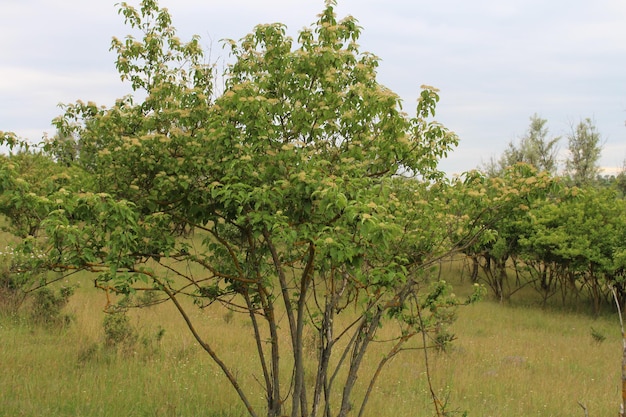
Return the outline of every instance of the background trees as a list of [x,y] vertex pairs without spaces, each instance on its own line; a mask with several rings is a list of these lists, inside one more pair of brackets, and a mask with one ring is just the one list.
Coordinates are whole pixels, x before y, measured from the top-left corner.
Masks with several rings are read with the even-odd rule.
[[576,186],[586,185],[595,180],[599,172],[598,162],[601,154],[601,150],[600,135],[593,123],[591,119],[587,118],[576,125],[568,137],[568,157],[566,160],[566,172]]
[[532,227],[529,233],[521,239],[526,263],[541,262],[543,266],[541,279],[548,280],[546,274],[551,274],[552,278],[550,284],[563,293],[573,290],[574,296],[579,296],[576,291],[587,292],[594,313],[598,314],[603,303],[611,302],[611,288],[616,287],[623,304],[623,276],[624,270],[623,257],[624,245],[623,240],[626,229],[626,221],[624,200],[616,197],[615,190],[588,187],[582,190],[566,189],[562,197],[546,204],[531,214]]
[[[49,212],[57,208],[58,200],[53,196],[79,190],[83,181],[78,171],[56,163],[40,150],[31,148],[20,139],[10,134],[0,132],[1,142],[10,146],[11,152],[7,155],[0,155],[0,228],[8,237],[0,248],[0,312],[15,315],[28,299],[35,301],[30,305],[34,318],[38,320],[53,321],[60,317],[60,306],[66,302],[73,290],[70,285],[55,292],[45,287],[50,283],[60,280],[61,276],[49,273],[45,266],[39,240],[45,233],[43,223]],[[55,309],[46,311],[46,305]]]
[[493,159],[483,168],[489,175],[493,176],[501,174],[507,167],[512,166],[518,163],[526,163],[531,165],[540,171],[545,171],[552,175],[557,174],[558,164],[558,143],[561,137],[555,137],[548,139],[547,119],[544,119],[535,114],[530,119],[530,124],[527,132],[520,140],[518,145],[511,141],[499,159]]
[[551,175],[556,176],[568,176],[574,184],[580,186],[596,180],[601,171],[598,163],[602,149],[601,137],[592,120],[588,118],[581,121],[575,126],[567,136],[568,143],[564,166],[559,167],[559,152],[558,143],[562,137],[555,137],[548,139],[547,119],[540,118],[536,113],[530,119],[530,124],[526,133],[517,144],[512,140],[499,158],[493,158],[480,169],[488,175],[493,176],[501,175],[505,169],[518,163],[525,163],[531,165],[540,171],[545,171]]
[[559,189],[559,182],[545,171],[539,172],[531,165],[520,163],[508,167],[498,176],[494,177],[485,175],[479,172],[467,173],[463,182],[456,183],[459,190],[457,199],[464,214],[473,220],[474,237],[464,248],[464,253],[470,258],[472,267],[471,280],[484,282],[490,289],[495,297],[501,301],[507,300],[524,286],[528,285],[528,281],[521,280],[519,266],[521,252],[520,239],[527,235],[532,227],[529,221],[529,216],[533,209],[554,198]]
[[[620,255],[623,251],[624,211],[620,177],[599,181],[598,159],[601,152],[600,135],[589,118],[575,126],[568,138],[568,152],[563,173],[556,169],[556,138],[546,143],[546,120],[533,116],[528,133],[516,147],[512,142],[497,162],[492,161],[484,170],[487,176],[511,183],[510,173],[519,170],[531,172],[514,163],[524,163],[543,172],[543,180],[535,173],[526,179],[541,186],[547,180],[551,185],[547,192],[530,199],[525,197],[522,204],[529,210],[515,212],[498,203],[507,197],[505,189],[491,190],[495,197],[489,198],[490,191],[483,192],[487,203],[480,209],[494,208],[502,219],[494,224],[494,229],[490,232],[491,240],[484,240],[482,245],[469,247],[476,277],[483,258],[484,280],[492,289],[496,297],[502,298],[501,285],[512,274],[516,279],[509,293],[515,292],[527,285],[537,289],[545,304],[552,295],[560,294],[563,302],[569,297],[590,299],[593,313],[598,314],[602,306],[611,301],[610,294],[612,287],[621,295],[623,268]],[[481,178],[481,190],[487,190],[496,183],[476,174],[468,178]],[[522,196],[523,184],[513,185],[513,194]],[[469,182],[470,192],[475,193],[476,181]]]

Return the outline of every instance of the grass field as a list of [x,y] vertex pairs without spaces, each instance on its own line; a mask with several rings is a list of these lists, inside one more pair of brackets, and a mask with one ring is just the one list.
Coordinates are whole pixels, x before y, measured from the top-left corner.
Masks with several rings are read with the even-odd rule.
[[[123,349],[108,349],[103,342],[104,295],[85,282],[64,310],[74,317],[72,324],[63,328],[47,328],[30,324],[24,320],[0,317],[0,416],[246,416],[245,411],[221,373],[192,339],[171,305],[166,304],[132,311],[131,317],[138,339]],[[452,329],[457,339],[447,353],[430,353],[435,389],[452,410],[467,411],[469,416],[585,416],[579,403],[586,405],[590,416],[616,416],[621,398],[621,337],[617,314],[594,318],[587,315],[541,309],[528,302],[526,306],[503,305],[487,300],[459,311],[459,317]],[[369,403],[368,416],[432,416],[422,352],[410,351],[397,356],[385,370]],[[209,339],[228,363],[232,363],[247,392],[259,392],[252,345],[246,337],[251,331],[242,318],[216,310],[195,311],[201,331],[212,335]],[[467,284],[457,283],[458,292],[462,294]],[[259,404],[264,403],[260,395],[251,397]]]

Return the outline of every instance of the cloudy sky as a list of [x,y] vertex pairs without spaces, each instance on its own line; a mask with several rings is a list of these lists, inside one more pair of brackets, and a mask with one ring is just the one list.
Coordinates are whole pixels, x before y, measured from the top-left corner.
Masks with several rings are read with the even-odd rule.
[[[626,155],[626,0],[429,0],[339,0],[337,11],[339,17],[352,14],[364,29],[360,41],[362,49],[380,56],[379,81],[403,97],[405,111],[414,111],[420,85],[429,84],[442,90],[437,119],[459,135],[462,143],[440,166],[450,173],[461,172],[478,166],[501,153],[509,142],[523,137],[533,113],[547,119],[551,136],[562,136],[561,150],[567,147],[566,136],[582,118],[591,118],[602,135],[604,145],[601,164],[609,173],[621,168]],[[23,137],[38,140],[44,132],[54,133],[49,121],[62,112],[57,105],[80,99],[110,106],[115,99],[129,92],[129,87],[119,81],[114,65],[115,56],[109,50],[111,36],[122,37],[129,33],[117,11],[116,0],[0,0],[0,130],[14,132]],[[160,4],[168,8],[182,40],[198,33],[214,60],[226,56],[219,40],[225,38],[240,39],[259,23],[284,22],[295,37],[298,30],[313,23],[324,6],[323,0],[160,0]]]

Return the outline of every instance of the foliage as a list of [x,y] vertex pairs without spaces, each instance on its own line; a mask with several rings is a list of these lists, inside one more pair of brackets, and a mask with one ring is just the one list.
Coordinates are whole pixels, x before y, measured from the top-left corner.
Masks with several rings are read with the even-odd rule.
[[600,140],[600,135],[591,119],[587,118],[576,125],[568,136],[568,147],[569,155],[566,161],[566,170],[573,183],[578,186],[586,185],[594,181],[599,172],[599,168],[598,164],[601,153],[602,147]]
[[36,237],[40,231],[42,219],[46,216],[49,211],[56,207],[57,202],[51,199],[55,194],[69,191],[68,187],[81,187],[81,182],[77,171],[68,169],[55,163],[41,151],[30,150],[8,155],[0,155],[0,212],[6,220],[3,230],[19,238]]
[[86,184],[85,177],[80,175],[80,171],[57,164],[45,153],[10,134],[3,134],[5,143],[12,147],[18,147],[18,152],[0,156],[0,213],[2,220],[1,227],[6,244],[1,253],[0,302],[4,310],[14,314],[30,299],[30,307],[34,307],[32,314],[37,321],[62,321],[60,310],[71,294],[58,293],[44,288],[49,284],[66,278],[62,275],[48,273],[53,267],[57,260],[50,258],[39,238],[46,233],[42,231],[42,223],[51,211],[59,207],[67,195],[73,191],[82,189]]
[[30,310],[30,316],[33,322],[47,326],[66,325],[71,321],[72,317],[62,312],[63,308],[67,305],[69,298],[74,294],[74,287],[70,286],[63,286],[56,291],[49,287],[42,287],[35,292]]
[[560,137],[547,138],[548,135],[547,120],[539,117],[536,113],[530,119],[530,124],[527,133],[522,137],[517,145],[512,140],[506,149],[498,160],[493,159],[482,169],[490,176],[496,176],[500,175],[509,167],[519,163],[526,163],[531,165],[539,171],[545,171],[552,175],[556,174],[558,166],[557,162],[558,144]]
[[572,189],[568,197],[548,204],[532,213],[533,228],[531,233],[521,239],[528,259],[541,260],[552,263],[557,270],[562,287],[575,283],[588,292],[592,301],[593,311],[597,314],[603,302],[611,301],[609,287],[618,286],[621,302],[624,302],[623,282],[624,266],[624,239],[626,235],[626,208],[624,200],[617,198],[614,190],[586,187],[584,190]]
[[103,326],[105,337],[105,345],[109,347],[119,347],[128,348],[133,346],[137,342],[138,338],[137,332],[133,327],[128,316],[124,310],[117,310],[106,314],[103,321]]
[[[464,245],[464,251],[470,258],[474,265],[473,281],[479,281],[479,270],[483,272],[482,278],[498,300],[505,300],[521,288],[517,285],[512,285],[509,267],[518,259],[521,249],[518,240],[528,232],[529,224],[529,212],[536,206],[553,197],[560,187],[558,180],[552,177],[545,171],[539,172],[531,165],[521,163],[506,168],[502,175],[495,177],[490,177],[478,172],[471,172],[456,184],[457,192],[456,203],[459,211],[469,218],[474,219],[472,226],[471,240]],[[515,284],[519,281],[516,275]]]
[[485,282],[497,299],[504,300],[527,285],[541,294],[543,306],[552,297],[560,295],[563,305],[571,297],[579,303],[583,300],[590,300],[593,313],[597,315],[603,306],[610,305],[611,287],[617,291],[620,303],[624,304],[624,261],[626,230],[625,202],[616,187],[598,187],[595,182],[581,188],[571,185],[567,179],[549,176],[546,172],[538,173],[526,164],[510,167],[499,177],[488,177],[478,173],[468,174],[463,182],[457,182],[459,211],[479,220],[474,225],[478,237],[468,245],[465,251],[472,263],[472,280]]
[[[503,183],[513,185],[508,189],[495,187],[481,205],[469,201],[472,195],[489,194],[489,190],[496,182],[489,183],[479,174],[467,174],[465,183],[459,185],[462,204],[458,211],[482,213],[482,221],[476,224],[477,228],[483,227],[487,232],[465,251],[471,260],[473,281],[485,280],[497,298],[504,299],[526,286],[534,288],[541,295],[544,306],[551,297],[560,294],[563,305],[571,294],[578,301],[582,293],[592,301],[592,309],[596,315],[609,298],[610,288],[614,287],[619,295],[620,302],[624,303],[623,286],[624,221],[622,174],[612,177],[600,177],[597,164],[601,151],[600,136],[590,118],[580,122],[568,137],[569,153],[564,177],[548,178],[556,174],[555,146],[559,138],[546,141],[546,121],[534,115],[531,119],[531,125],[527,134],[516,147],[512,142],[499,160],[486,165],[483,170],[487,177],[500,177]],[[542,178],[527,177],[528,183],[514,184],[509,177],[516,162],[525,162],[545,173]],[[536,183],[545,193],[529,198],[525,194],[525,185]],[[516,201],[521,211],[506,205],[503,201]],[[510,195],[523,198],[510,200]],[[510,278],[512,273],[515,277],[514,282]],[[491,226],[484,226],[486,220]],[[545,188],[544,184],[554,184]],[[484,273],[479,279],[479,271]]]

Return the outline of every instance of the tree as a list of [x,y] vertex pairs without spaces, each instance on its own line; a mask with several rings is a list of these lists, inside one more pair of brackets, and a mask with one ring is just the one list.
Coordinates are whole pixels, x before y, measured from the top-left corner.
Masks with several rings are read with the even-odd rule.
[[[482,280],[491,290],[495,298],[501,301],[507,300],[527,283],[520,280],[518,265],[521,250],[520,239],[529,233],[529,213],[534,208],[542,205],[559,187],[558,180],[550,176],[546,171],[538,172],[536,168],[528,164],[519,163],[505,169],[501,175],[494,177],[475,171],[466,174],[464,181],[457,183],[458,189],[453,207],[459,205],[457,211],[472,220],[472,233],[459,238],[470,237],[470,241],[463,245],[463,252],[472,260],[472,279],[477,282]],[[512,282],[510,274],[511,269],[516,279]],[[483,274],[479,278],[480,270]]]
[[[213,90],[213,67],[205,63],[197,38],[183,44],[176,36],[169,14],[152,0],[143,0],[139,10],[123,3],[120,11],[143,38],[113,39],[119,73],[146,97],[138,104],[130,95],[109,108],[82,102],[67,106],[65,114],[56,121],[60,138],[76,138],[78,155],[70,164],[81,168],[91,187],[76,193],[55,193],[56,206],[44,219],[46,234],[40,243],[49,269],[86,269],[97,273],[96,285],[112,293],[126,294],[147,289],[161,291],[176,307],[197,341],[221,369],[252,417],[260,414],[249,389],[241,385],[235,364],[227,364],[196,326],[183,299],[188,297],[202,307],[217,303],[249,317],[267,416],[344,416],[358,403],[361,416],[373,387],[384,365],[406,347],[423,349],[449,341],[441,335],[459,303],[445,282],[434,281],[430,274],[437,261],[458,248],[450,238],[452,228],[462,236],[469,219],[447,213],[448,187],[436,165],[457,143],[457,137],[432,119],[439,96],[435,88],[423,87],[414,118],[401,112],[399,97],[376,81],[377,57],[358,51],[359,28],[353,17],[337,20],[331,0],[313,26],[300,32],[296,46],[281,24],[260,25],[240,41],[227,41],[233,60],[225,75],[225,91],[217,97]],[[369,377],[362,375],[366,355],[380,328],[390,321],[397,325],[388,350]],[[307,325],[316,332],[318,341],[315,358],[304,357],[303,342]],[[360,398],[354,398],[357,379],[365,384]],[[444,410],[433,389],[433,402],[439,416]],[[54,141],[45,145],[50,153],[62,148]]]
[[540,260],[545,263],[552,263],[566,279],[561,280],[562,286],[575,281],[576,287],[587,292],[592,303],[593,313],[598,314],[603,303],[611,301],[610,287],[615,287],[620,303],[624,304],[625,296],[624,275],[626,264],[624,240],[626,236],[626,221],[624,200],[617,197],[615,190],[588,186],[583,189],[573,188],[564,193],[563,198],[552,201],[532,212],[533,230],[521,239],[521,244],[525,248],[526,260]]
[[[33,295],[43,296],[42,288],[52,282],[59,281],[62,277],[49,274],[37,265],[37,260],[41,254],[35,242],[42,233],[42,222],[50,211],[55,208],[55,201],[48,198],[53,194],[67,192],[81,183],[77,170],[72,170],[55,163],[44,153],[11,134],[0,133],[0,137],[5,138],[0,142],[9,145],[11,150],[9,155],[0,155],[0,213],[2,220],[1,226],[5,239],[4,245],[13,244],[18,250],[13,251],[8,246],[0,248],[0,310],[13,314],[17,313],[27,299]],[[54,292],[47,290],[46,294],[54,300]],[[68,298],[60,296],[59,301]]]
[[600,170],[598,163],[602,149],[602,145],[600,142],[600,135],[591,119],[587,118],[574,127],[568,138],[568,147],[569,155],[566,161],[566,171],[573,183],[580,186],[594,181]]
[[558,144],[560,137],[554,137],[548,140],[547,120],[541,118],[535,113],[530,119],[530,124],[527,133],[520,140],[517,146],[512,140],[497,162],[494,158],[484,167],[484,171],[491,176],[501,175],[507,167],[520,163],[530,164],[540,171],[545,171],[552,175],[556,174],[558,166],[557,162]]

